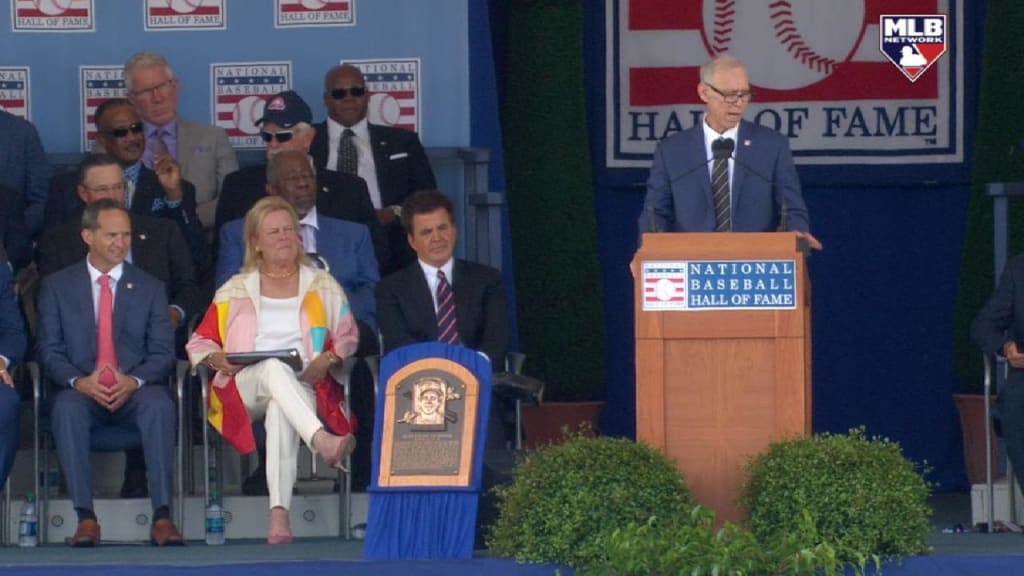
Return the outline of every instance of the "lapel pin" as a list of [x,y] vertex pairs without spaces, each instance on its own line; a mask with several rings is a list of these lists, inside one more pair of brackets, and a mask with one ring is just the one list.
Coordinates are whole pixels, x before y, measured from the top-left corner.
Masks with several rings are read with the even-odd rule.
[[133,284],[130,282],[129,281],[126,285],[126,288],[129,289],[133,289]]
[[139,234],[139,239],[144,241],[144,240],[148,239],[147,238],[146,234]]
[[750,146],[751,144],[751,140],[747,139],[743,141],[744,146]]

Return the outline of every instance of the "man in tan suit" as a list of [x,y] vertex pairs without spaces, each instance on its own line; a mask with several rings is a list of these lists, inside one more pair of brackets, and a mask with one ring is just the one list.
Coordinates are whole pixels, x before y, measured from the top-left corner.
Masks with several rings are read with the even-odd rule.
[[166,149],[182,166],[184,179],[192,183],[196,189],[197,213],[205,228],[212,228],[221,185],[225,176],[238,169],[237,159],[224,130],[219,127],[193,122],[177,116],[178,81],[166,59],[158,53],[142,52],[134,55],[125,63],[124,74],[128,99],[134,104],[145,125],[146,149],[143,161],[147,167],[151,167],[154,152],[161,152]]

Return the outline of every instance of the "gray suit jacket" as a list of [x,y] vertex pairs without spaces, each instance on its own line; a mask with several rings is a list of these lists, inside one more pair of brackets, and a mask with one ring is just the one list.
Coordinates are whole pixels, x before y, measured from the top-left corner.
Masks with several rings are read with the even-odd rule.
[[184,179],[192,183],[196,189],[197,213],[205,228],[213,228],[220,188],[225,176],[237,170],[239,166],[235,153],[223,128],[194,122],[178,117],[177,158],[182,167]]

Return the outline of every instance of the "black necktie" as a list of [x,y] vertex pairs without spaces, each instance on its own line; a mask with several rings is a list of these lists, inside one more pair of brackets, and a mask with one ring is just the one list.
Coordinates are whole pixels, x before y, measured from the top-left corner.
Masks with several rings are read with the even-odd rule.
[[437,313],[438,341],[453,344],[458,344],[459,338],[453,293],[444,271],[438,270],[437,303]]
[[713,198],[715,209],[716,225],[715,232],[731,231],[731,206],[728,167],[728,157],[720,157],[715,159],[712,172],[712,182]]
[[355,134],[350,128],[346,128],[343,132],[339,142],[338,153],[337,171],[354,175],[357,175],[358,169],[358,153],[354,141]]

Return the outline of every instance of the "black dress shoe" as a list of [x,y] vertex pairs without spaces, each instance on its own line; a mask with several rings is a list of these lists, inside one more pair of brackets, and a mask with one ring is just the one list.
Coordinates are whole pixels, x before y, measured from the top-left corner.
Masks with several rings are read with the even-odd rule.
[[148,495],[148,484],[146,474],[144,470],[130,470],[125,473],[124,480],[120,492],[120,497],[125,499],[138,498],[146,498]]
[[266,471],[263,466],[259,466],[243,481],[242,488],[243,495],[252,496],[264,496],[269,494],[266,478]]

